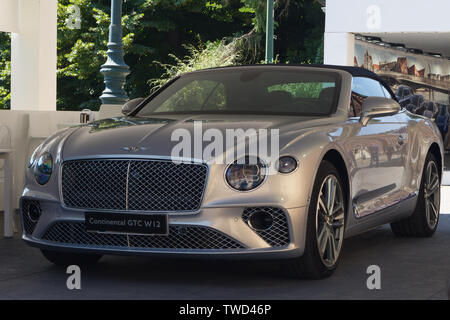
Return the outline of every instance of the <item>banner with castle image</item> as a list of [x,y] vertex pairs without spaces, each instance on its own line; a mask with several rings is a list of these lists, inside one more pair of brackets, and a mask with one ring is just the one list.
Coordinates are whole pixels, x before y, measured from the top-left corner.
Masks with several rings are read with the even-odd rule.
[[431,56],[411,53],[404,50],[390,48],[360,40],[356,40],[355,50],[354,65],[368,69],[376,73],[387,81],[391,86],[395,93],[399,85],[405,85],[413,89],[414,93],[423,95],[425,99],[434,102],[449,105],[450,81],[450,60]]

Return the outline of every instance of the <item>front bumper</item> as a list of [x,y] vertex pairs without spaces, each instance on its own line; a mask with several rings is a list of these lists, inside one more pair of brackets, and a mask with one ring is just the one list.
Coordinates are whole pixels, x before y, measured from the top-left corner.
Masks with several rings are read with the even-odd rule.
[[[203,208],[197,213],[191,215],[171,213],[168,220],[170,231],[168,236],[141,236],[121,234],[89,233],[84,230],[84,210],[65,208],[58,202],[28,195],[21,198],[21,215],[23,231],[23,238],[29,245],[43,249],[57,250],[67,252],[110,254],[119,255],[160,255],[180,257],[204,257],[237,258],[280,259],[296,257],[303,255],[306,228],[307,207],[286,209],[276,204],[255,204],[242,206],[214,207]],[[246,221],[244,211],[256,208],[270,210],[274,216],[279,218],[272,228],[264,232],[257,232],[250,227]],[[31,223],[27,212],[27,206],[30,201],[38,204],[42,212],[38,220]]]

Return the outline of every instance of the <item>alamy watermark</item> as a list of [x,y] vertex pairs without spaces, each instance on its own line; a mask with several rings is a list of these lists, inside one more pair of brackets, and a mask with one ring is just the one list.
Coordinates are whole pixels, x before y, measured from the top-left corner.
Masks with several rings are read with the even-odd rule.
[[71,265],[67,267],[66,272],[66,273],[70,275],[67,279],[66,284],[67,288],[70,290],[81,290],[81,270],[79,266],[77,265]]
[[382,18],[381,9],[378,5],[372,5],[368,7],[366,11],[367,15],[366,25],[369,30],[377,30],[381,29]]
[[79,6],[75,5],[70,5],[67,9],[69,14],[68,18],[65,20],[66,26],[70,29],[81,29],[81,10]]
[[369,290],[381,290],[381,270],[379,266],[377,265],[371,265],[367,268],[366,272],[369,276],[366,281],[366,285]]
[[178,142],[173,148],[171,154],[171,158],[173,162],[181,162],[186,159],[194,159],[203,161],[209,164],[228,164],[233,163],[255,165],[261,161],[265,163],[269,169],[267,174],[273,174],[277,172],[277,161],[279,157],[279,129],[261,129],[247,128],[225,129],[209,128],[204,131],[202,121],[194,121],[193,131],[183,128],[179,128],[173,131],[171,137],[171,142]]

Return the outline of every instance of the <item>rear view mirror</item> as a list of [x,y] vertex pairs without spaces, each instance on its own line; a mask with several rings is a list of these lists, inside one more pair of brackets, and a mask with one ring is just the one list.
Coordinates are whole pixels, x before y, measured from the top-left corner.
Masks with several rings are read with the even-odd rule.
[[145,98],[135,98],[137,99],[133,99],[125,103],[122,108],[122,114],[124,114],[126,116],[132,112],[144,99]]
[[366,126],[370,119],[375,117],[388,116],[393,115],[397,113],[402,109],[399,103],[392,99],[379,97],[368,97],[364,102],[362,106],[362,113],[360,118],[360,122],[365,126]]

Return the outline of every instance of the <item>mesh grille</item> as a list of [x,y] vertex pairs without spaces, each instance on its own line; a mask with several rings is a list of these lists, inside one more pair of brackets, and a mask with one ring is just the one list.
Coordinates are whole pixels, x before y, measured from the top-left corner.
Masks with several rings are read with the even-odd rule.
[[270,245],[274,247],[278,247],[283,246],[289,244],[289,228],[287,218],[283,210],[278,208],[266,207],[262,207],[260,208],[246,208],[243,213],[242,217],[244,222],[248,224],[248,220],[252,213],[259,211],[263,211],[271,214],[273,218],[273,225],[268,230],[258,231],[254,231]]
[[44,240],[60,243],[73,244],[89,247],[93,246],[106,247],[156,248],[161,249],[241,249],[245,247],[226,235],[216,230],[207,227],[199,226],[169,226],[169,236],[159,236],[129,235],[129,246],[126,235],[99,233],[90,233],[85,230],[84,223],[80,222],[57,222],[48,229],[42,238]]
[[93,209],[128,210],[151,211],[194,211],[199,210],[207,175],[207,166],[202,164],[182,163],[178,164],[168,161],[120,160],[79,160],[65,162],[63,166],[62,179],[62,190],[65,205],[69,207]]
[[231,238],[222,233],[210,228],[198,226],[169,226],[169,236],[130,236],[130,247],[147,248],[169,248],[174,249],[178,248],[187,249],[238,249],[243,248],[243,246]]
[[29,206],[32,204],[36,205],[39,210],[41,209],[40,204],[38,201],[27,199],[22,199],[22,207],[21,205],[22,213],[23,228],[24,228],[26,234],[30,235],[33,233],[36,226],[37,222],[32,220],[29,215]]

